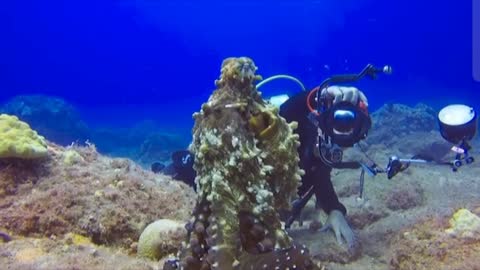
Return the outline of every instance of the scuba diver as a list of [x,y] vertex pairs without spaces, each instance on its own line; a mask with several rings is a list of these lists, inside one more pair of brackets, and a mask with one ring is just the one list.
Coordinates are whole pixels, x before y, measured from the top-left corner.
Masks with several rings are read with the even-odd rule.
[[[343,136],[350,135],[350,132],[354,132],[353,127],[349,126],[348,120],[343,121],[338,118],[339,123],[331,123],[333,126],[333,138],[319,138],[323,135],[327,135],[326,127],[317,122],[317,124],[308,117],[311,113],[308,104],[313,96],[308,92],[301,92],[290,98],[280,106],[280,115],[290,122],[294,121],[298,122],[298,127],[295,133],[299,134],[300,144],[298,149],[300,160],[300,166],[305,172],[298,193],[300,197],[315,195],[316,199],[316,207],[324,210],[328,215],[328,219],[320,231],[333,230],[339,244],[345,240],[349,248],[353,248],[356,243],[353,231],[347,222],[345,218],[347,211],[344,205],[339,201],[331,181],[331,177],[332,165],[321,156],[323,151],[330,159],[336,159],[341,157],[336,156],[335,150],[342,151],[339,149],[326,149],[326,147],[337,147],[336,135]],[[330,100],[330,104],[325,104],[326,109],[342,104],[357,107],[359,112],[363,114],[365,119],[362,136],[366,134],[371,125],[368,113],[368,102],[366,97],[361,91],[354,87],[330,86],[330,87],[322,89],[319,95],[322,99]],[[299,207],[294,207],[293,211],[298,211],[298,216],[300,211]],[[292,220],[286,224],[288,228],[291,224]],[[347,115],[339,116],[347,119]],[[346,143],[344,147],[351,146]],[[348,114],[345,110],[344,114]],[[324,149],[320,149],[323,145]]]
[[[303,91],[284,101],[280,106],[280,115],[290,122],[295,121],[299,124],[295,132],[299,135],[300,145],[298,149],[300,160],[300,166],[305,172],[301,180],[301,185],[298,192],[299,198],[292,203],[292,210],[289,217],[284,224],[287,230],[300,215],[301,211],[312,196],[316,196],[316,207],[324,210],[329,215],[321,231],[332,230],[339,244],[346,242],[349,249],[355,249],[357,242],[355,235],[346,219],[347,210],[343,204],[339,201],[331,181],[331,174],[332,168],[341,169],[361,169],[360,179],[360,193],[359,198],[363,198],[364,174],[368,173],[373,176],[384,172],[389,180],[400,172],[405,170],[412,164],[446,165],[451,167],[455,173],[461,166],[473,163],[475,159],[468,153],[471,148],[470,142],[477,132],[477,114],[473,108],[463,105],[450,105],[441,110],[438,116],[438,122],[442,136],[447,142],[456,145],[452,147],[441,143],[435,143],[420,151],[410,159],[403,159],[396,156],[391,156],[385,169],[381,168],[361,149],[368,161],[344,161],[343,150],[354,146],[366,138],[372,123],[368,110],[368,101],[363,92],[354,87],[340,86],[335,84],[355,82],[365,77],[376,79],[379,74],[392,74],[391,66],[385,66],[379,69],[369,64],[359,74],[346,74],[336,75],[326,79],[320,85],[309,92]],[[452,150],[456,154],[455,159],[447,162],[442,158]]]
[[171,176],[175,180],[181,181],[193,187],[196,192],[195,180],[196,174],[195,170],[193,169],[194,159],[193,155],[187,150],[179,150],[172,153],[171,157],[172,161],[169,165],[165,165],[159,162],[154,162],[151,166],[151,171],[155,173],[160,173]]
[[[316,195],[316,208],[321,208],[329,215],[321,231],[333,230],[339,244],[345,242],[349,248],[354,248],[356,244],[355,234],[345,218],[347,211],[344,205],[339,201],[331,181],[331,174],[332,168],[350,168],[355,169],[362,168],[358,162],[342,162],[343,148],[351,147],[361,140],[365,139],[371,126],[371,121],[368,111],[368,102],[364,93],[354,87],[339,86],[335,85],[329,86],[330,83],[337,83],[354,82],[366,76],[375,79],[378,73],[390,73],[391,69],[387,66],[382,69],[377,69],[372,65],[368,65],[360,74],[350,74],[333,76],[324,81],[321,85],[309,92],[303,91],[289,98],[281,104],[279,114],[289,122],[295,121],[299,124],[295,132],[299,135],[300,145],[298,149],[300,161],[300,167],[306,172],[301,181],[301,185],[298,191],[299,198],[293,202],[292,210],[286,223],[286,229],[299,217],[301,211],[311,196]],[[151,167],[158,172],[165,173],[194,187],[193,155],[187,151],[183,150],[174,153],[172,157],[173,163],[164,169],[157,165]],[[261,86],[262,82],[257,87]]]

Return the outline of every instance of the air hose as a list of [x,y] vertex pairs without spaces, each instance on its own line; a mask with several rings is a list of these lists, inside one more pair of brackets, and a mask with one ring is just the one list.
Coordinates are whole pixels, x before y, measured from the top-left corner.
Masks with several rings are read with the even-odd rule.
[[275,75],[267,78],[262,81],[256,85],[257,90],[258,89],[264,85],[272,81],[279,79],[286,79],[291,80],[297,83],[301,87],[303,91],[306,91],[306,89],[302,82],[296,78],[292,76],[288,75],[281,74],[279,75]]

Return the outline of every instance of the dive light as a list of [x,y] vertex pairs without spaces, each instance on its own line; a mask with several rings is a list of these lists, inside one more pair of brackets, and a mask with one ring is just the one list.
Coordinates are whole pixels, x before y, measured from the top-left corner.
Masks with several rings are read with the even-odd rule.
[[456,104],[444,107],[438,114],[438,119],[440,132],[443,138],[448,141],[454,144],[458,144],[465,140],[469,141],[473,139],[477,130],[477,114],[473,108],[465,105]]

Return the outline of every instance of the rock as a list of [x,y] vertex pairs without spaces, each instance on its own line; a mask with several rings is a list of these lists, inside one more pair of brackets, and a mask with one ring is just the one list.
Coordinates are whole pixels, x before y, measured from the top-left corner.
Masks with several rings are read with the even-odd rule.
[[362,229],[367,226],[379,220],[388,216],[388,213],[387,213],[381,209],[370,206],[371,207],[363,207],[355,211],[350,211],[347,217],[351,225],[356,229]]
[[183,222],[165,219],[160,219],[148,225],[142,233],[138,241],[138,247],[137,252],[139,256],[154,260],[158,260],[167,255],[176,253],[180,247],[182,241],[186,239],[187,235],[187,231]]
[[325,232],[320,232],[318,233],[323,234],[320,241],[315,242],[308,245],[315,259],[324,262],[332,262],[344,264],[350,263],[360,258],[362,254],[362,248],[360,244],[354,249],[350,249],[350,250],[343,245],[339,245],[336,240],[334,233],[330,231]]
[[[191,188],[168,177],[144,170],[138,165],[111,159],[97,153],[94,147],[86,147],[74,146],[66,148],[52,144],[48,144],[52,156],[42,163],[19,160],[12,161],[0,160],[0,219],[1,229],[9,232],[13,236],[60,236],[73,232],[90,238],[93,243],[128,248],[137,240],[146,224],[161,218],[187,221],[195,200],[195,194]],[[65,162],[65,157],[75,152],[74,156],[82,162]]]
[[472,237],[475,235],[480,236],[480,217],[474,214],[467,209],[464,208],[457,210],[449,222],[451,227],[445,231],[450,234],[455,235],[462,237]]
[[388,147],[393,146],[406,137],[415,132],[423,132],[428,133],[435,130],[437,121],[436,120],[436,113],[432,108],[420,103],[413,107],[400,104],[386,104],[372,114],[372,128],[367,140],[368,144],[383,143]]
[[[467,269],[472,270],[477,269],[480,264],[480,240],[479,233],[476,233],[474,238],[457,237],[450,233],[445,232],[445,220],[439,218],[427,219],[420,222],[407,229],[400,231],[396,237],[392,240],[393,245],[391,249],[388,253],[390,266],[389,269],[397,270],[418,269],[440,269],[444,270],[451,269]],[[460,210],[457,214],[458,220],[463,220],[466,216],[466,220],[475,220],[467,210]]]
[[0,244],[0,261],[1,269],[23,270],[28,269],[42,270],[61,269],[117,270],[122,269],[151,270],[158,269],[155,262],[133,256],[129,256],[122,251],[101,246],[77,245],[69,240],[54,240],[46,238],[21,238],[4,244]]
[[67,165],[72,165],[84,162],[84,161],[83,157],[74,150],[70,149],[71,150],[68,150],[63,153],[64,157],[64,158],[63,162]]
[[392,210],[405,210],[419,206],[423,203],[424,199],[424,190],[419,184],[415,183],[401,183],[393,187],[391,191],[387,195],[385,201],[387,207]]

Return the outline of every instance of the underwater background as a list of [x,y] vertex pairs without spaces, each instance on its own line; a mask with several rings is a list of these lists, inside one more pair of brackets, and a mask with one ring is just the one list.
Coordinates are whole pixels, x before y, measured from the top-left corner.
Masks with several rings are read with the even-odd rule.
[[[213,90],[219,64],[225,57],[246,55],[254,59],[263,78],[280,73],[297,77],[310,89],[316,86],[329,75],[350,72],[359,72],[368,62],[379,66],[392,65],[394,74],[372,82],[361,82],[358,86],[367,94],[372,111],[389,102],[399,102],[411,105],[422,102],[437,108],[456,101],[478,106],[480,85],[472,77],[472,3],[468,1],[443,2],[433,1],[379,1],[375,0],[347,1],[156,1],[147,0],[129,1],[7,1],[1,6],[0,81],[0,100],[5,103],[14,96],[37,94],[59,97],[73,105],[89,127],[126,127],[147,119],[152,120],[166,129],[188,133],[193,123],[191,115]],[[300,91],[299,86],[289,81],[281,80],[265,86],[262,90],[266,95]]]
[[[126,0],[42,1],[4,1],[0,6],[0,269],[112,269],[159,270],[173,256],[194,250],[203,264],[236,266],[263,265],[310,269],[339,270],[480,269],[480,161],[480,138],[476,136],[469,146],[454,146],[438,133],[437,112],[447,104],[462,103],[480,111],[480,58],[480,33],[480,0],[454,1],[373,0],[221,1]],[[237,84],[238,65],[252,62],[246,58],[233,58],[221,69],[223,59],[244,56],[251,58],[263,79],[279,73],[296,77],[310,90],[332,75],[359,72],[368,64],[392,67],[393,73],[353,84],[367,95],[373,125],[361,147],[345,150],[345,160],[361,161],[362,169],[332,169],[333,191],[347,209],[346,220],[355,233],[355,250],[337,242],[334,232],[317,230],[331,219],[310,199],[292,227],[286,229],[279,208],[288,207],[297,194],[297,181],[302,181],[296,149],[300,143],[294,133],[295,124],[288,124],[269,103],[260,102],[252,84]],[[209,98],[218,106],[231,91],[252,96],[252,104],[226,104],[219,120],[206,104],[193,120],[193,116]],[[262,97],[301,92],[300,85],[288,80],[275,80],[261,88]],[[367,175],[375,169],[382,169],[394,158],[422,158],[422,154],[434,160],[419,163],[404,161],[392,177],[382,173]],[[238,228],[224,247],[244,255],[235,260],[221,253],[212,260],[204,252],[215,251],[231,228]],[[192,158],[175,151],[187,148],[193,139],[192,148],[198,166],[197,185],[180,178],[182,171],[192,180]],[[471,155],[457,166],[462,149]],[[272,236],[287,249],[274,249]],[[265,258],[252,251],[269,252]],[[290,238],[302,245],[291,245]],[[236,88],[224,87],[231,82]]]

